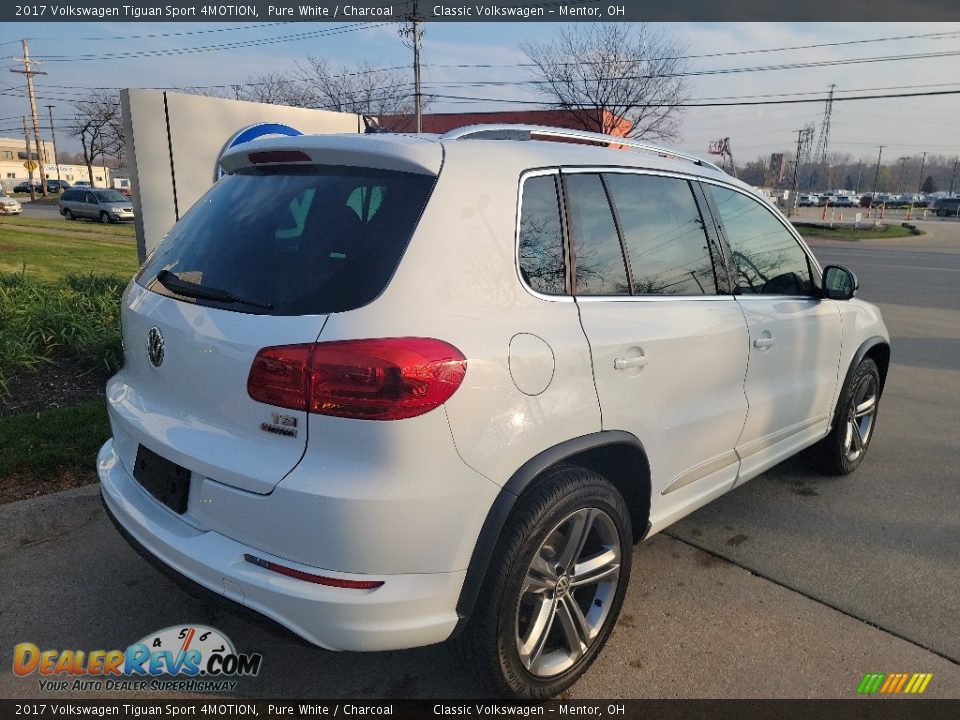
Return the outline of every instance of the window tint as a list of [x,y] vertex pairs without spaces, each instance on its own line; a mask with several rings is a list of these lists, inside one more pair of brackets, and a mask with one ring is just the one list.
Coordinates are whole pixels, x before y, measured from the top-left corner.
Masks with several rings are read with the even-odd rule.
[[699,295],[716,293],[715,275],[703,223],[690,186],[686,180],[648,175],[622,174],[609,174],[604,177],[618,214],[632,274],[635,294]]
[[524,281],[534,290],[544,294],[557,295],[566,293],[564,254],[555,175],[530,177],[523,184],[519,238],[519,266]]
[[586,295],[630,295],[622,250],[608,200],[599,175],[589,174],[572,174],[565,177],[569,209],[570,227],[576,261],[576,293]]
[[[155,279],[158,272],[166,268],[182,279],[272,308],[265,311],[276,315],[317,314],[349,310],[367,304],[383,291],[400,261],[435,182],[432,176],[356,168],[300,167],[248,169],[221,179],[173,228],[136,279],[155,293],[174,294]],[[255,313],[252,306],[183,297],[184,301]]]
[[757,201],[741,193],[706,184],[718,208],[726,237],[733,250],[734,292],[742,294],[774,294],[803,295],[810,294],[812,286],[809,266],[806,255],[795,239],[775,216]]

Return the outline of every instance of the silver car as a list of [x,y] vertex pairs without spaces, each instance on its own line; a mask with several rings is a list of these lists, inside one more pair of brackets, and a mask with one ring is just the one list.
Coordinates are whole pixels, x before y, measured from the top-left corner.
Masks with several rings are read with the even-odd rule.
[[104,223],[116,222],[134,219],[134,213],[133,206],[130,200],[117,190],[109,189],[74,187],[63,191],[59,201],[59,211],[67,220],[71,220],[84,217],[92,219],[97,219]]

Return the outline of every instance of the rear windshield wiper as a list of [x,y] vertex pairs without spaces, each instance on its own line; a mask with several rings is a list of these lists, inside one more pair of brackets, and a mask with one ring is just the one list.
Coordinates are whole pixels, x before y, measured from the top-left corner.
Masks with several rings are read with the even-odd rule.
[[261,303],[239,297],[220,289],[206,287],[183,279],[171,271],[163,269],[156,276],[156,280],[168,289],[177,294],[193,298],[210,300],[218,302],[242,304],[267,310],[273,309],[273,305],[268,303]]

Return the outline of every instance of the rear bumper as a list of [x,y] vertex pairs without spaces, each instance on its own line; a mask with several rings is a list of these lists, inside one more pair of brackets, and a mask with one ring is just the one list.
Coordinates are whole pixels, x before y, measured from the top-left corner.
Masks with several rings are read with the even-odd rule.
[[[315,645],[332,650],[371,651],[400,649],[442,642],[449,637],[457,623],[456,607],[465,572],[373,576],[341,573],[299,564],[264,552],[212,531],[199,531],[154,499],[131,477],[119,459],[110,440],[103,446],[97,459],[103,502],[115,523],[141,548],[184,578],[274,620]],[[306,572],[351,580],[382,580],[385,584],[374,590],[351,590],[327,587],[277,574],[244,560],[247,553]]]

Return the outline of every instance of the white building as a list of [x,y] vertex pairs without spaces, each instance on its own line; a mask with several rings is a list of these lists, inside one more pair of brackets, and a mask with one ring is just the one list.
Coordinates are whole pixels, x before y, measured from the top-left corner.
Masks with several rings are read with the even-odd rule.
[[[0,137],[0,180],[4,189],[9,190],[15,185],[29,179],[29,172],[25,164],[29,160],[38,161],[37,145],[31,141],[30,157],[27,156],[26,144],[23,138],[14,138]],[[86,165],[59,164],[59,178],[72,184],[79,180],[89,181]],[[48,179],[58,179],[57,163],[53,162],[54,157],[53,144],[42,140],[43,151],[45,160],[44,169]],[[93,184],[98,187],[108,187],[110,183],[109,169],[101,165],[93,165]],[[40,182],[39,168],[33,171],[33,181]]]

